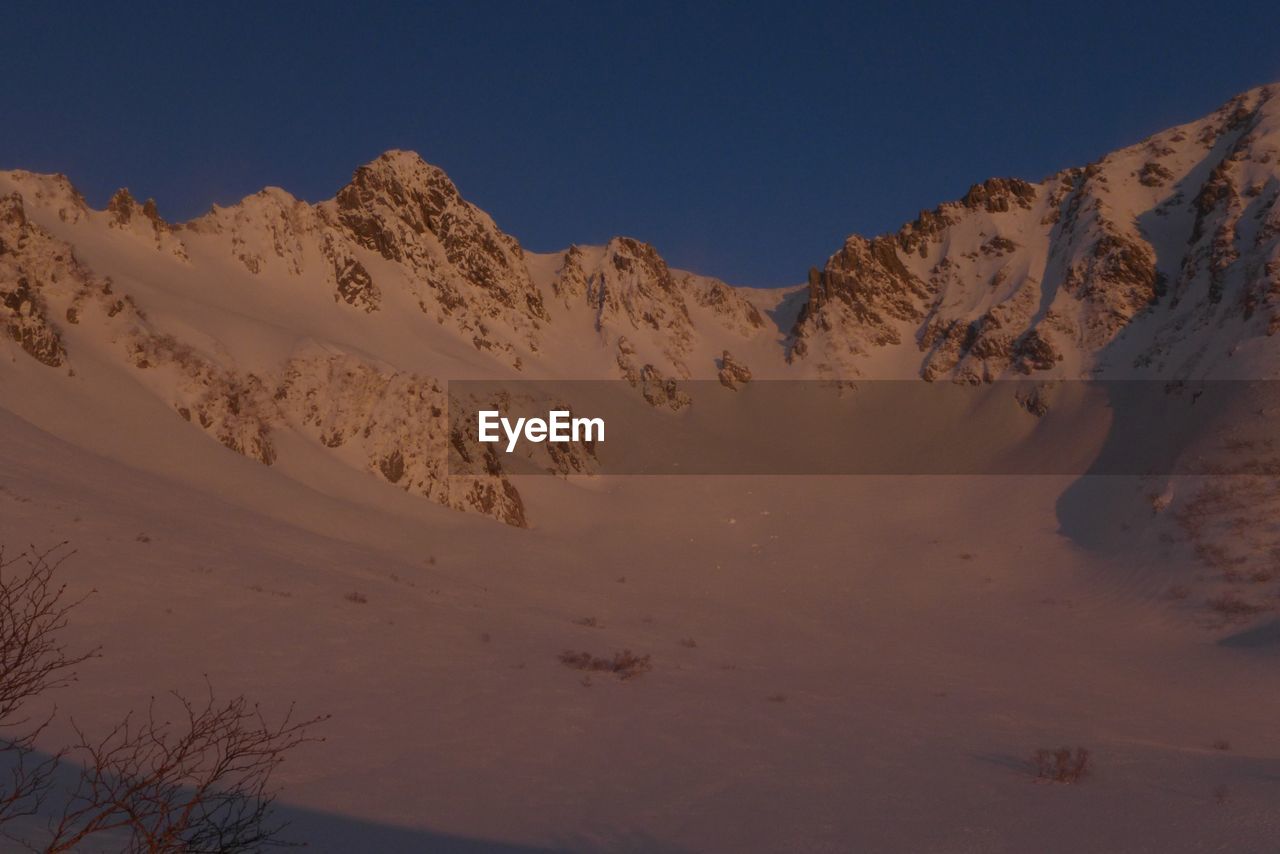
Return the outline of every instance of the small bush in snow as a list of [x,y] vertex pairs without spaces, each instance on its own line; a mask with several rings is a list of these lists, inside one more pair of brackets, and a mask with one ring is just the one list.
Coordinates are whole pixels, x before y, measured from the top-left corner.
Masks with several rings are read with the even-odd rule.
[[577,670],[613,673],[625,682],[652,669],[649,655],[638,656],[627,650],[615,653],[612,659],[593,656],[591,653],[566,650],[559,657],[560,662],[566,666]]
[[1033,754],[1032,763],[1038,779],[1062,783],[1077,783],[1090,771],[1091,756],[1089,751],[1082,747],[1076,747],[1073,751],[1069,746],[1056,749],[1039,749]]

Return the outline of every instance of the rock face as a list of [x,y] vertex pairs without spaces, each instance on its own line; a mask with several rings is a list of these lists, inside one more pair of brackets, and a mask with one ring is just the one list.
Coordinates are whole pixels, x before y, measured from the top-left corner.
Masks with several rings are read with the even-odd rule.
[[391,151],[357,170],[351,182],[338,193],[333,202],[322,207],[322,215],[345,230],[357,245],[405,268],[421,310],[444,321],[446,317],[472,336],[476,348],[491,348],[498,342],[486,335],[486,322],[501,321],[517,331],[523,344],[536,351],[538,330],[547,317],[540,291],[533,285],[518,242],[498,229],[489,216],[463,199],[443,171],[422,161],[415,153]]
[[133,324],[126,345],[133,367],[148,374],[142,380],[163,396],[177,413],[231,450],[265,465],[271,465],[277,457],[271,433],[281,418],[272,398],[272,379],[220,364],[170,335],[157,333],[131,313]]
[[0,287],[0,305],[4,308],[6,332],[32,357],[50,367],[57,367],[64,363],[65,353],[58,330],[48,320],[43,300],[32,287],[29,277],[19,275],[9,288]]
[[[653,246],[631,238],[621,237],[612,239],[605,247],[585,250],[574,245],[565,252],[551,288],[567,307],[586,305],[601,343],[616,349],[620,375],[637,385],[640,372],[647,368],[651,377],[691,378],[690,358],[708,330],[715,335],[750,338],[765,331],[767,324],[760,310],[739,291],[719,280],[671,270]],[[697,315],[706,321],[700,328]]]
[[[1202,361],[1207,342],[1187,333],[1209,329],[1232,345],[1277,329],[1275,275],[1278,257],[1276,198],[1280,190],[1280,102],[1273,87],[1262,87],[1233,99],[1209,117],[1153,136],[1080,169],[1068,169],[1036,185],[1015,179],[994,179],[975,186],[960,200],[925,212],[894,234],[868,240],[852,236],[821,270],[811,272],[807,298],[792,333],[790,358],[826,375],[858,375],[876,367],[880,353],[914,344],[920,357],[895,360],[925,378],[976,382],[1008,375],[1056,372],[1075,377],[1088,371],[1185,370]],[[1147,342],[1131,351],[1124,338]]]
[[[282,190],[269,187],[229,208],[214,207],[209,213],[187,224],[185,228],[196,233],[225,236],[231,255],[253,275],[280,273],[290,276],[301,276],[307,264],[307,241],[310,236],[321,234],[321,224],[314,209]],[[332,258],[335,253],[330,251],[327,255]],[[322,243],[328,235],[321,235]]]
[[[358,170],[331,200],[311,205],[273,187],[178,226],[122,189],[101,211],[91,209],[64,176],[0,172],[0,369],[20,362],[74,383],[80,363],[116,372],[176,413],[173,429],[193,430],[258,463],[286,469],[289,439],[308,443],[329,459],[416,497],[519,525],[530,524],[529,512],[495,452],[451,432],[446,415],[448,378],[622,378],[651,406],[677,410],[696,404],[680,381],[714,377],[731,390],[758,378],[903,377],[975,383],[1006,377],[1164,376],[1255,371],[1271,363],[1280,320],[1280,98],[1267,86],[1234,98],[1213,114],[1035,184],[1010,178],[988,180],[887,235],[849,238],[799,290],[779,299],[671,268],[654,247],[628,236],[547,256],[529,252],[462,196],[444,172],[408,152],[390,151]],[[593,471],[593,448],[547,447],[532,464],[562,474]],[[477,466],[462,477],[446,470],[450,448]]]
[[0,321],[6,334],[34,359],[50,367],[59,367],[65,362],[66,354],[58,327],[50,320],[48,303],[44,299],[42,281],[52,281],[71,272],[70,265],[47,234],[27,220],[22,197],[15,192],[0,198]]
[[795,358],[804,358],[814,349],[821,349],[833,362],[823,366],[824,372],[843,373],[853,370],[853,357],[866,356],[870,348],[896,345],[902,342],[901,323],[922,320],[925,305],[931,294],[926,284],[917,278],[902,262],[892,240],[882,237],[869,241],[854,235],[829,261],[822,271],[810,270],[808,298],[792,331],[795,342],[790,354]]
[[275,397],[286,422],[329,448],[343,448],[360,460],[364,470],[399,488],[456,509],[479,511],[516,526],[526,526],[525,508],[519,494],[500,473],[500,466],[494,465],[491,476],[450,477],[447,468],[447,453],[451,438],[445,414],[448,399],[438,380],[389,370],[352,355],[316,350],[297,354],[286,367]]
[[665,346],[668,357],[677,365],[692,345],[693,331],[688,308],[666,263],[650,245],[628,238],[613,238],[605,248],[603,256],[588,278],[585,297],[596,317],[597,331],[608,327],[658,333]]

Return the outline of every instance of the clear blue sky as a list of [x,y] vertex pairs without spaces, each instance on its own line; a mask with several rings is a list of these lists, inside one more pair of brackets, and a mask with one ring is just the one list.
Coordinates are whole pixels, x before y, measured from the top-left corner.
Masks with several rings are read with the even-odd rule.
[[357,166],[389,148],[411,148],[447,170],[463,192],[529,248],[546,251],[626,233],[654,243],[672,264],[747,285],[797,283],[851,232],[883,232],[988,176],[1013,175],[1036,179],[1211,110],[1237,91],[1280,79],[1280,2],[1191,3],[1057,2],[1013,3],[402,3],[131,4],[6,4],[0,64],[0,167],[66,172],[98,207],[118,185],[155,198],[168,219],[185,219],[274,183],[309,201],[331,197]]

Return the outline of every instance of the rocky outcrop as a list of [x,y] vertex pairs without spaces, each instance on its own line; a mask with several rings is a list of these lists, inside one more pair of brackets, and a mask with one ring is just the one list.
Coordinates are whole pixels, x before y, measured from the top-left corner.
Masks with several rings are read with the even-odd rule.
[[41,278],[57,276],[59,266],[70,267],[69,253],[61,259],[53,258],[43,265],[39,263],[54,245],[47,234],[28,221],[22,196],[16,192],[0,198],[0,323],[5,333],[31,357],[50,367],[60,367],[67,359],[58,326],[51,320],[49,307],[42,293]]
[[[308,350],[290,359],[274,397],[285,421],[322,445],[358,459],[365,470],[402,490],[457,509],[476,511],[522,528],[527,522],[524,504],[515,488],[503,477],[496,456],[484,476],[451,475],[447,466],[451,437],[446,415],[447,397],[437,380],[377,366],[352,355]],[[467,453],[478,451],[473,444]]]
[[134,368],[144,373],[139,379],[163,395],[177,414],[231,450],[265,465],[271,465],[278,457],[271,437],[273,429],[280,419],[272,395],[272,379],[224,366],[169,334],[155,332],[146,323],[134,329],[126,344],[129,358]]
[[692,342],[693,332],[688,308],[666,263],[652,246],[630,238],[620,237],[612,239],[604,249],[602,258],[587,280],[585,297],[595,316],[598,331],[607,327],[635,330],[645,330],[660,334],[664,341],[667,353],[675,360],[685,357]]
[[1029,211],[1037,196],[1037,189],[1027,182],[1016,178],[993,178],[971,187],[961,201],[962,206],[971,210],[984,210],[989,213],[998,213],[1007,212],[1016,207]]
[[165,252],[184,262],[189,260],[186,246],[175,233],[176,229],[161,218],[155,200],[149,199],[139,206],[126,188],[121,188],[110,199],[106,208],[108,227],[135,235],[150,243],[158,251]]
[[[688,362],[701,336],[722,335],[745,339],[767,332],[768,324],[761,312],[742,291],[713,278],[672,270],[653,246],[631,238],[616,237],[603,247],[571,247],[564,253],[551,285],[552,292],[568,307],[584,306],[592,319],[595,333],[606,347],[616,348],[623,341],[631,368],[621,367],[625,376],[629,370],[637,374],[645,362],[663,374],[687,379],[692,373]],[[643,363],[629,357],[636,352],[643,353]]]
[[0,319],[8,336],[18,343],[24,351],[41,363],[53,367],[63,365],[66,355],[57,329],[49,320],[44,302],[32,287],[29,277],[19,275],[11,285],[0,285]]
[[215,207],[207,214],[187,224],[186,229],[201,234],[223,235],[227,240],[231,254],[246,270],[255,275],[282,273],[291,276],[301,276],[306,268],[307,242],[320,234],[321,225],[312,207],[277,188],[267,188],[230,207]]
[[682,390],[674,378],[667,377],[661,370],[651,363],[638,364],[635,350],[627,338],[623,337],[618,340],[616,361],[622,377],[634,388],[638,389],[645,400],[651,405],[657,407],[664,407],[677,411],[693,402],[688,393]]
[[1173,172],[1158,162],[1149,161],[1144,163],[1137,176],[1140,184],[1149,187],[1163,187],[1174,178]]
[[1070,265],[1064,283],[1064,289],[1083,303],[1083,323],[1086,346],[1097,348],[1108,342],[1139,313],[1153,304],[1159,293],[1154,251],[1146,243],[1116,234],[1104,234],[1095,241],[1091,251],[1082,259]]
[[678,283],[679,289],[690,296],[696,305],[705,309],[712,315],[718,324],[744,338],[753,336],[766,329],[768,324],[759,309],[739,290],[717,279],[689,274],[681,274]]
[[750,369],[736,360],[728,350],[724,350],[718,364],[718,377],[720,384],[734,391],[742,385],[750,382],[752,375]]
[[802,339],[812,328],[829,331],[843,325],[852,325],[873,345],[888,345],[901,343],[897,322],[919,320],[923,314],[921,303],[930,296],[928,288],[903,263],[892,240],[884,238],[866,239],[855,236],[848,239],[843,248],[830,259],[823,271],[810,271],[808,299],[800,314],[793,333]]
[[579,246],[572,245],[563,253],[561,265],[552,283],[553,290],[566,306],[571,306],[578,302],[585,301],[588,286],[584,266],[584,252]]
[[31,205],[50,211],[60,224],[78,224],[89,214],[89,208],[83,196],[64,174],[40,174],[18,169],[4,174],[9,180],[15,191]]
[[815,340],[821,348],[820,373],[857,376],[857,357],[867,355],[872,348],[900,345],[905,325],[921,321],[932,293],[928,284],[917,277],[899,258],[897,241],[884,237],[868,240],[855,236],[848,239],[843,248],[829,259],[824,270],[810,270],[807,299],[791,332],[793,339],[790,356],[794,361],[811,356]]
[[352,306],[371,312],[378,308],[381,298],[381,293],[365,267],[360,261],[348,256],[339,256],[334,258],[334,274],[336,286],[335,300],[340,299]]

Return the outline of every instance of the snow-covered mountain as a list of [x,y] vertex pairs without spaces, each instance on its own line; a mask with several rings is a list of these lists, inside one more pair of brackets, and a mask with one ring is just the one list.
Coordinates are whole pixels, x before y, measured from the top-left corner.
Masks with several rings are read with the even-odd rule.
[[[127,400],[142,393],[178,417],[149,420],[143,432],[195,428],[238,453],[270,467],[280,462],[280,438],[287,434],[326,451],[332,460],[449,507],[478,511],[515,525],[527,524],[522,499],[493,458],[489,475],[473,478],[445,477],[449,433],[444,386],[447,379],[534,376],[625,377],[644,389],[669,387],[672,379],[717,374],[727,345],[769,356],[780,352],[760,308],[741,292],[717,280],[672,270],[651,246],[628,238],[548,256],[529,255],[487,215],[463,200],[443,172],[410,153],[390,152],[358,170],[333,199],[311,206],[274,187],[179,226],[164,222],[152,201],[140,204],[122,189],[103,211],[93,211],[65,177],[16,172],[0,174],[3,208],[0,277],[9,364],[18,373],[30,368],[21,351],[44,367],[37,380],[43,398],[53,383],[71,413],[62,427],[75,431],[103,404],[131,423],[140,417]],[[48,426],[26,406],[22,395],[6,395],[6,404]],[[117,390],[91,405],[81,395]],[[568,472],[582,463],[557,458]],[[110,446],[111,437],[86,438]]]
[[531,253],[462,196],[444,172],[410,152],[390,151],[365,166],[330,200],[311,205],[273,187],[184,224],[172,224],[122,189],[102,211],[91,209],[66,176],[0,172],[0,320],[6,332],[0,371],[5,407],[62,436],[156,468],[181,464],[148,462],[147,442],[175,431],[198,431],[237,453],[296,478],[301,451],[452,508],[477,511],[519,526],[528,523],[524,500],[495,463],[486,477],[446,478],[445,382],[465,378],[623,378],[656,405],[682,406],[671,380],[720,377],[729,388],[754,378],[915,378],[976,383],[1010,377],[1270,377],[1276,375],[1280,299],[1280,87],[1261,87],[1234,98],[1215,113],[1035,184],[1014,178],[990,179],[886,236],[850,238],[803,287],[756,291],[670,268],[654,247],[627,237],[550,254]]
[[[305,745],[281,767],[282,815],[314,850],[794,850],[1081,851],[1271,850],[1277,824],[1274,654],[1280,641],[1280,444],[1267,383],[1217,383],[1188,392],[1178,380],[1274,378],[1280,365],[1280,86],[1246,92],[1210,116],[1040,182],[990,179],[887,236],[850,238],[802,284],[757,291],[671,268],[656,248],[626,237],[549,254],[528,252],[417,155],[393,151],[362,167],[331,200],[307,204],[274,187],[179,225],[123,190],[95,211],[63,175],[0,174],[0,546],[72,542],[65,578],[78,605],[66,628],[68,650],[103,648],[55,698],[89,732],[104,732],[163,688],[245,692],[268,712],[332,713],[323,744]],[[1012,449],[1093,387],[1058,380],[1142,377],[1194,419],[1139,424],[1138,443],[1186,428],[1200,475],[1086,477],[1078,469],[1029,476],[778,476],[529,477],[449,429],[449,382],[468,379],[611,379],[630,409],[677,428],[758,399],[763,379],[851,379],[805,386],[862,394],[876,377],[930,399],[974,395],[1009,419],[968,433],[979,451]],[[827,411],[771,405],[785,436],[827,464],[831,447],[865,453],[857,437],[807,428]],[[1027,757],[1065,744],[1089,749],[1093,770],[1079,787],[1045,783]],[[961,444],[936,409],[891,420],[910,449],[951,454]],[[547,447],[535,464],[565,473],[591,471],[606,449]],[[574,661],[629,652],[653,666],[637,680],[577,668]],[[1066,436],[1085,464],[1104,456],[1112,431]],[[53,750],[79,736],[58,715],[39,746]],[[475,477],[445,476],[451,451],[479,463]],[[1013,398],[1030,387],[1053,415]],[[776,436],[757,418],[743,434]]]
[[810,278],[808,298],[794,332],[793,360],[814,363],[824,374],[912,372],[929,379],[990,380],[1014,374],[1199,376],[1206,372],[1252,376],[1259,363],[1234,371],[1221,364],[1226,357],[1271,351],[1264,340],[1280,330],[1280,103],[1278,87],[1262,87],[1235,97],[1210,116],[1163,132],[1081,168],[1067,169],[1035,184],[1016,179],[993,179],[973,186],[963,199],[924,212],[894,234],[868,240],[855,235]]

